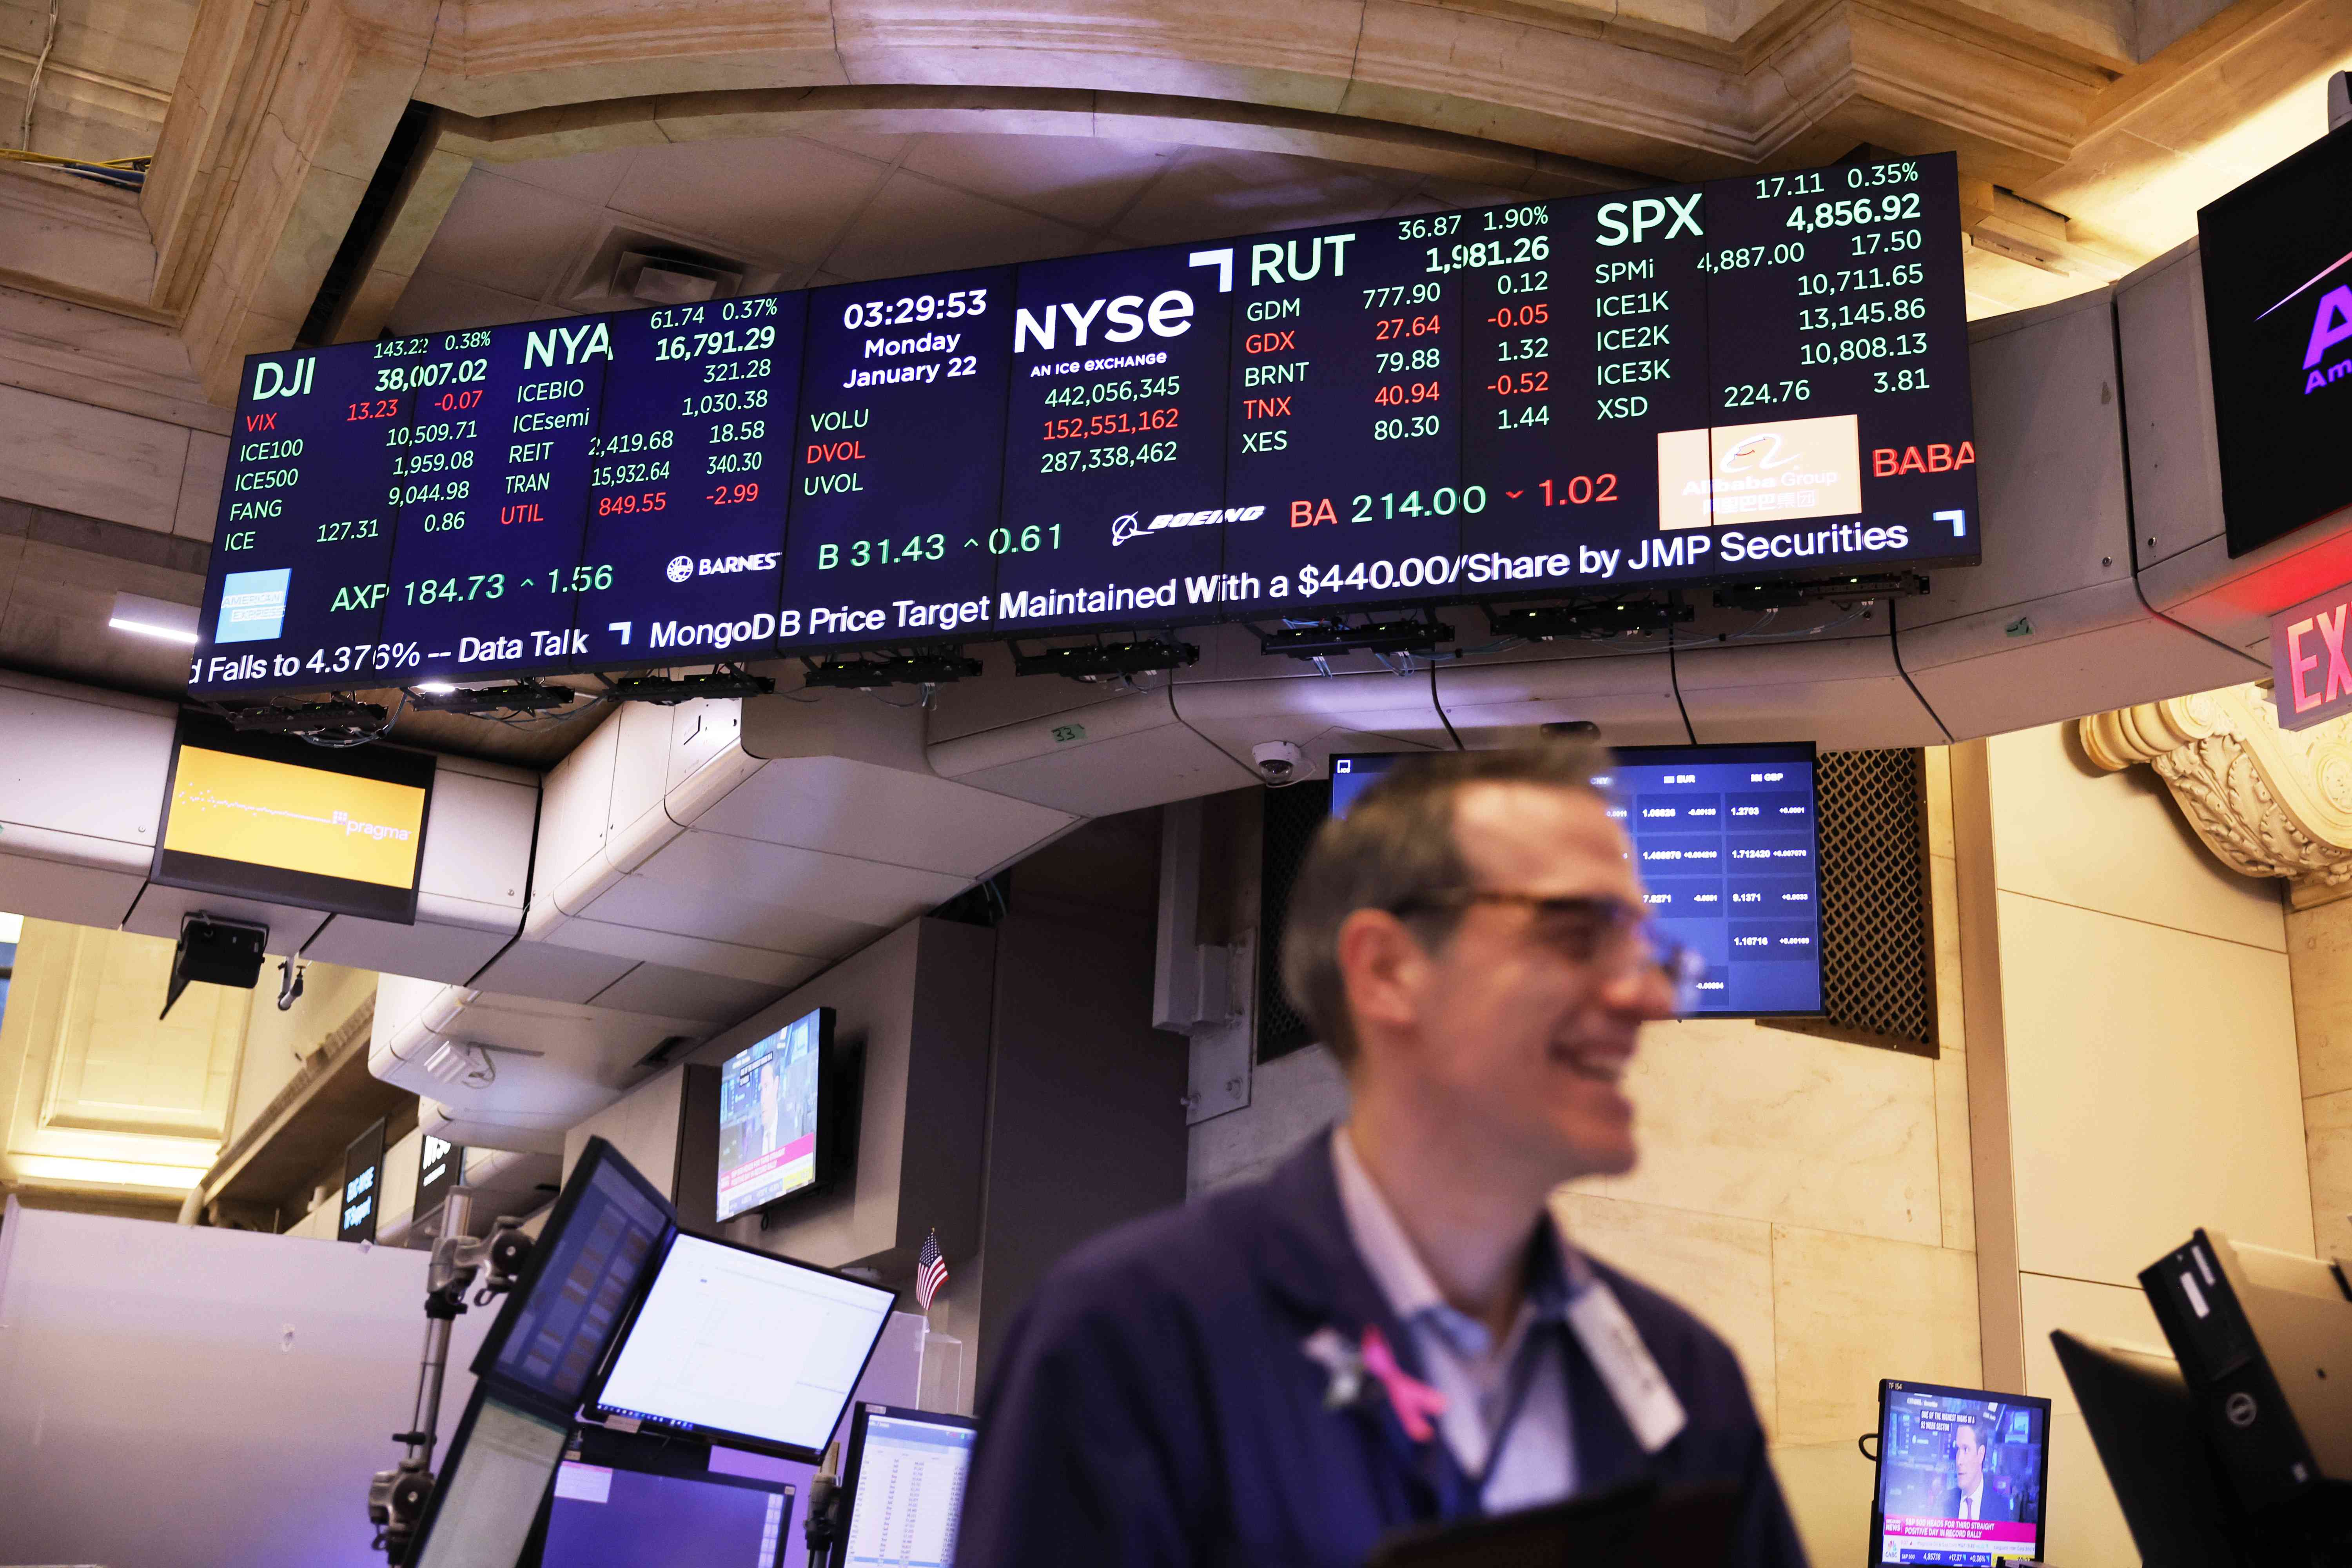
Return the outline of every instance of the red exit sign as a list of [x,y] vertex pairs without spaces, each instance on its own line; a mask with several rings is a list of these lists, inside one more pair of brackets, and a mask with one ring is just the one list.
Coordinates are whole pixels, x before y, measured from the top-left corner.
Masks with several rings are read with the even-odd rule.
[[2278,612],[2271,617],[2271,648],[2278,722],[2284,730],[2301,730],[2352,710],[2352,647],[2347,647],[2352,622],[2352,585],[2347,585]]

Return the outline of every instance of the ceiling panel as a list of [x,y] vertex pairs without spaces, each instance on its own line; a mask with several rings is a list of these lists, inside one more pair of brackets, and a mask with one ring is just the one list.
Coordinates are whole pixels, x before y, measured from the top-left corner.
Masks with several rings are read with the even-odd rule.
[[867,204],[889,172],[887,163],[807,141],[779,137],[765,141],[682,143],[642,149],[607,201],[613,211],[707,237],[730,254],[775,265],[811,265],[824,258],[844,226]]

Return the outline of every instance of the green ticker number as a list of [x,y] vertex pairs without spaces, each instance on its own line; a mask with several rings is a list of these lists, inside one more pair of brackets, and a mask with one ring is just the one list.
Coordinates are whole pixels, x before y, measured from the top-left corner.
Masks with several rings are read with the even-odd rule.
[[579,593],[609,589],[614,583],[614,568],[609,564],[574,566],[569,569],[551,569],[549,591]]
[[504,595],[506,582],[505,574],[484,574],[463,577],[414,581],[404,585],[405,602],[411,605],[430,605],[445,603],[499,598]]
[[917,534],[899,543],[887,539],[850,541],[843,544],[824,543],[818,547],[818,570],[829,570],[845,564],[852,569],[897,563],[943,560],[945,552],[945,536],[936,532],[926,535]]
[[1000,554],[1034,552],[1043,549],[1059,549],[1062,526],[1056,523],[1044,528],[1032,524],[1016,531],[1004,527],[996,528],[990,532],[987,542],[990,553]]

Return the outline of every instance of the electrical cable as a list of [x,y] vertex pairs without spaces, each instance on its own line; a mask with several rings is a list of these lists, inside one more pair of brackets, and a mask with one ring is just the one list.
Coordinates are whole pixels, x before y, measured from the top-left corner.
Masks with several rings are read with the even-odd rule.
[[26,87],[18,142],[21,148],[29,149],[32,126],[41,79],[53,48],[59,25],[59,0],[51,0],[43,43],[33,67]]

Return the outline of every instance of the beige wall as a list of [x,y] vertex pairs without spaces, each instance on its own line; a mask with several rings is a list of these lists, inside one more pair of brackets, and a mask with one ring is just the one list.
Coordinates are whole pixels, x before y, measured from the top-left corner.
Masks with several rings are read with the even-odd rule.
[[5,1018],[0,1018],[0,1185],[176,1204],[213,1159],[227,1129],[249,1002],[247,993],[203,984],[190,985],[166,1018],[161,1018],[173,944],[166,940],[28,919],[25,921]]
[[2053,1328],[2162,1346],[2136,1274],[2201,1226],[2296,1253],[2312,1251],[2312,1213],[2284,926],[2274,886],[2224,871],[2189,832],[2156,776],[2142,769],[2104,774],[2081,756],[2070,724],[2002,735],[1959,750],[1957,824],[1964,877],[1963,937],[1972,946],[1970,1049],[1983,1068],[1976,1116],[1988,1377],[2054,1401],[2047,1555],[2075,1568],[2137,1561],[2048,1341]]
[[229,1136],[232,1142],[257,1121],[310,1058],[323,1049],[355,1016],[372,1008],[379,976],[376,973],[320,963],[309,963],[304,974],[304,993],[289,1009],[281,1012],[276,1007],[277,960],[266,963],[253,999]]
[[2291,912],[2284,917],[2292,976],[2316,1256],[2352,1260],[2352,900],[2342,900]]

